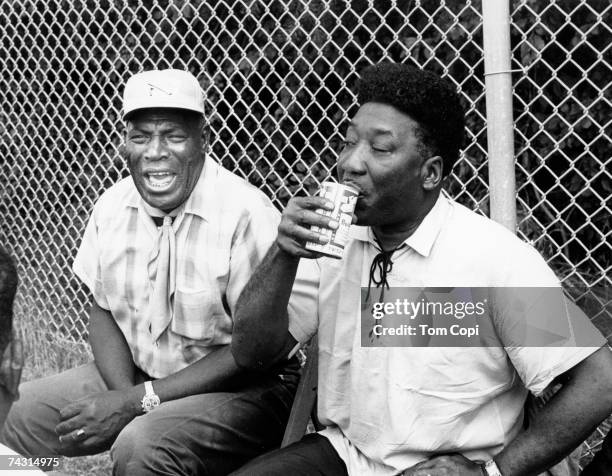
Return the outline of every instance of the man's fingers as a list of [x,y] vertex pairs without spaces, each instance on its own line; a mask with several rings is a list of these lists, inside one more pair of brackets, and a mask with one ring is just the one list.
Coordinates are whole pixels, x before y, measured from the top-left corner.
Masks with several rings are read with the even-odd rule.
[[85,428],[79,428],[75,430],[65,434],[60,434],[59,439],[60,443],[70,446],[83,444],[86,440],[90,439]]
[[288,204],[287,209],[291,210],[293,208],[302,208],[314,210],[320,208],[328,210],[333,210],[334,206],[332,202],[325,198],[317,196],[313,196],[309,197],[296,197],[290,200]]
[[279,247],[283,250],[291,255],[302,258],[313,259],[323,256],[321,253],[304,248],[304,244],[295,240],[288,238],[277,241]]
[[443,462],[442,458],[446,458],[443,456],[435,456],[430,459],[422,461],[408,469],[412,470],[415,475],[419,475],[421,470],[425,472],[423,474],[427,474],[427,470],[431,470],[439,466]]
[[285,221],[293,222],[302,226],[305,228],[309,228],[312,226],[317,226],[325,228],[335,229],[338,228],[338,222],[327,216],[323,215],[316,210],[300,209],[286,214]]
[[60,422],[55,428],[56,434],[61,435],[67,435],[82,428],[84,425],[80,418],[72,418],[65,421]]
[[81,405],[77,402],[67,405],[59,411],[60,416],[60,420],[64,421],[73,418],[81,412]]
[[438,468],[443,466],[447,466],[453,463],[453,460],[458,459],[463,459],[462,455],[452,454],[445,454],[443,455],[438,455],[433,457],[428,460],[423,461],[414,466],[415,468],[420,470],[423,469],[427,469]]
[[[310,242],[324,244],[330,241],[330,231],[338,228],[338,222],[322,214],[321,211],[333,209],[333,204],[327,199],[320,197],[297,197],[291,199],[284,212],[278,231],[279,231],[277,241],[280,248],[294,256],[305,258],[318,258],[323,254],[305,249],[305,243]],[[314,227],[319,227],[323,230],[329,231],[321,233],[313,230]]]
[[338,222],[335,220],[333,220],[328,216],[319,213],[320,209],[313,210],[301,209],[295,215],[295,222],[308,226],[313,226],[311,225],[326,227],[334,229],[338,227]]
[[295,223],[285,222],[279,226],[279,235],[280,235],[296,243],[303,243],[310,241],[318,243],[326,243],[329,241],[329,237],[323,234],[313,231],[309,227],[305,227]]

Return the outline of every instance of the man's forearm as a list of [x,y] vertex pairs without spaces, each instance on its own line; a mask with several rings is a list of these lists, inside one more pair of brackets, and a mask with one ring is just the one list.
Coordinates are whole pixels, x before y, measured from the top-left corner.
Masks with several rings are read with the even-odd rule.
[[[236,365],[229,344],[216,349],[204,357],[181,370],[171,375],[154,381],[153,386],[155,392],[162,402],[169,401],[198,394],[223,391],[230,391],[241,383],[241,378],[247,371]],[[100,360],[96,362],[101,373],[107,371],[116,387],[111,388],[107,381],[110,390],[119,390],[120,399],[117,401],[127,421],[144,413],[141,402],[145,392],[143,383],[134,385],[134,379],[133,375],[135,367],[130,354],[129,359],[131,367],[127,366],[122,362],[113,360],[113,355],[108,355],[104,352],[99,352]],[[120,372],[116,375],[109,371],[112,365],[116,365]],[[99,351],[102,339],[95,339]],[[120,348],[118,353],[115,357],[122,353]],[[110,395],[114,392],[105,392]]]
[[89,328],[89,340],[97,367],[109,390],[120,390],[129,388],[134,385],[135,373],[135,367],[131,352],[123,334],[109,311],[100,307],[94,302],[90,311]]
[[[232,355],[230,346],[226,345],[217,349],[185,368],[171,375],[154,381],[153,384],[155,392],[162,402],[173,400],[193,395],[214,392],[230,391],[240,383],[240,377],[245,374],[245,370],[240,368],[236,363]],[[144,385],[139,385],[134,388],[140,399],[144,394]]]
[[287,308],[300,258],[287,254],[274,243],[243,290],[236,306],[232,343],[232,351],[237,363],[242,367],[253,368],[265,368],[286,356],[287,347],[291,345],[288,341],[288,319]]
[[495,459],[504,476],[523,476],[539,474],[559,461],[585,439],[595,428],[598,424],[612,412],[612,358],[608,348],[604,347],[592,355],[569,372],[570,379],[536,416],[526,431],[519,434]]

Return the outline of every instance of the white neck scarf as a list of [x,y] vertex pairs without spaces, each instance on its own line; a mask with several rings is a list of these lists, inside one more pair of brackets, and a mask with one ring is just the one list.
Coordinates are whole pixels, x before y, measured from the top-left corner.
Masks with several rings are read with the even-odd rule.
[[146,316],[149,320],[149,327],[153,340],[157,341],[171,322],[173,315],[173,300],[176,283],[176,242],[174,230],[172,226],[172,217],[178,215],[178,210],[174,210],[168,214],[149,206],[145,202],[145,208],[150,216],[163,216],[163,224],[158,231],[158,248],[156,270],[152,291],[150,294]]

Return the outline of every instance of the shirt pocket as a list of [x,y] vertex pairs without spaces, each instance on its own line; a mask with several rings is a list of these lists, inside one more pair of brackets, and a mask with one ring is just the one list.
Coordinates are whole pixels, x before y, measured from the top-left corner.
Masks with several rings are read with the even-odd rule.
[[[224,311],[218,295],[212,290],[208,289],[194,290],[177,288],[174,297],[174,315],[170,327],[173,332],[190,340],[197,341],[193,344],[207,346],[224,344],[226,336],[231,335],[231,319]],[[229,332],[225,331],[229,326]]]

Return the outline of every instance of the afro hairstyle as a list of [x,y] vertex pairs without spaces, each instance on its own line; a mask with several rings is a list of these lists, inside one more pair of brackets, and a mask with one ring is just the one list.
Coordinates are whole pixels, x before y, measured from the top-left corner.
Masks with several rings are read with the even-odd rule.
[[416,67],[398,63],[384,62],[369,66],[363,70],[357,85],[358,101],[360,105],[370,102],[374,102],[389,105],[407,115],[418,124],[419,128],[415,132],[421,143],[421,153],[431,156],[440,156],[443,160],[443,176],[447,176],[458,159],[464,138],[465,118],[464,110],[455,87],[448,81],[431,72]]

